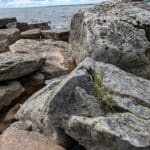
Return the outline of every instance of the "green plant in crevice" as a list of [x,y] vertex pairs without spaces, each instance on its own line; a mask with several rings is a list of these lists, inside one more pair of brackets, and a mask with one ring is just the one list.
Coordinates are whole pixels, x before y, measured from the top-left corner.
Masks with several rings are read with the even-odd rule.
[[112,99],[110,92],[109,92],[105,90],[103,84],[102,86],[102,82],[104,78],[104,71],[102,67],[99,73],[94,72],[93,75],[94,82],[93,91],[93,95],[107,108],[112,108],[113,104]]

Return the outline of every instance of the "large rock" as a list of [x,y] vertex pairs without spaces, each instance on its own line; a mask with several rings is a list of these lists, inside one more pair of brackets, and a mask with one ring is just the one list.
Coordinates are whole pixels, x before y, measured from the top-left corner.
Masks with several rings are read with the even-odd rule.
[[0,145],[1,145],[0,149],[3,150],[36,150],[63,150],[65,149],[58,145],[57,146],[56,142],[38,133],[34,132],[30,132],[21,130],[17,130],[17,129],[10,127],[12,128],[8,128],[0,137]]
[[9,80],[16,79],[29,74],[35,71],[40,68],[43,63],[44,63],[44,59],[40,57],[35,55],[21,54],[4,53],[0,55],[0,81],[4,81]]
[[[95,150],[99,148],[107,150],[130,150],[130,149],[134,150],[138,149],[143,150],[148,150],[150,147],[150,125],[149,127],[150,119],[150,81],[133,75],[122,70],[112,65],[94,61],[94,60],[87,58],[84,62],[79,65],[74,71],[59,83],[53,87],[50,85],[27,101],[20,109],[17,114],[18,119],[32,120],[39,127],[45,127],[50,130],[52,127],[64,129],[66,133],[77,141],[86,148],[90,150]],[[99,97],[95,94],[94,85],[100,85],[97,88],[101,94]],[[95,74],[101,78],[96,80]],[[40,122],[41,118],[43,118],[41,124]],[[46,122],[48,126],[44,126]],[[33,105],[35,109],[33,111]]]
[[74,141],[67,136],[61,129],[54,128],[50,123],[51,122],[48,117],[48,108],[50,103],[49,96],[54,94],[55,88],[61,81],[61,79],[56,79],[58,78],[54,79],[53,79],[47,86],[36,93],[25,102],[22,106],[17,113],[15,118],[18,120],[30,121],[32,125],[32,130],[38,132],[39,132],[57,141],[57,143],[58,143],[64,147],[68,148],[72,147],[73,144],[74,146]]
[[9,45],[20,39],[21,37],[20,33],[18,29],[0,29],[0,52],[2,52],[8,50]]
[[[149,127],[150,119],[150,81],[135,76],[131,74],[127,73],[112,65],[96,62],[90,59],[86,59],[77,69],[58,85],[53,94],[49,97],[50,101],[49,110],[49,118],[54,126],[63,128],[66,132],[69,135],[76,140],[86,148],[90,150],[96,150],[96,146],[97,147],[108,150],[108,149],[117,150],[121,149],[126,150],[132,149],[134,150],[138,149],[147,150],[150,148],[150,125]],[[99,89],[100,97],[94,94],[95,93],[94,89],[93,84],[100,85],[97,87]],[[100,75],[101,80],[97,80],[94,74]],[[95,84],[93,83],[93,79],[95,80]],[[120,112],[120,115],[116,114]]]
[[12,82],[5,83],[0,85],[0,109],[2,109],[4,107],[9,105],[12,101],[18,97],[23,93],[25,89],[23,87],[20,83],[16,81],[12,81]]
[[117,0],[115,1],[108,1],[100,4],[88,9],[81,10],[73,16],[71,24],[70,37],[70,42],[73,46],[73,55],[77,63],[81,62],[86,56],[91,56],[97,60],[116,65],[121,68],[136,75],[149,79],[150,79],[150,35],[150,12],[146,6],[141,2],[132,2],[128,0],[127,1],[123,0]]
[[0,28],[7,28],[7,24],[10,23],[18,22],[17,21],[15,17],[11,17],[13,18],[1,18],[0,21]]
[[13,53],[26,53],[31,54],[38,55],[41,57],[46,58],[46,60],[45,64],[42,68],[41,72],[42,72],[45,74],[46,78],[50,78],[58,76],[63,75],[71,71],[75,66],[75,64],[71,56],[71,45],[65,42],[59,41],[45,40],[39,41],[33,40],[23,39],[16,42],[16,43],[10,46],[10,51]]

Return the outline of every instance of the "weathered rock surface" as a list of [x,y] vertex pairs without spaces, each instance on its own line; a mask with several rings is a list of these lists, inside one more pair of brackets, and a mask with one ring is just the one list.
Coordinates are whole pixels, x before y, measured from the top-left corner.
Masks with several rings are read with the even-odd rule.
[[58,76],[63,75],[71,71],[75,66],[74,62],[71,56],[71,45],[65,42],[61,41],[57,41],[47,40],[39,41],[33,40],[23,39],[16,42],[16,43],[10,46],[10,51],[13,53],[25,53],[37,55],[46,59],[46,61],[41,70],[41,72],[45,74],[46,78],[50,78]]
[[63,150],[65,149],[55,143],[55,141],[53,141],[42,135],[38,133],[34,132],[30,132],[21,130],[17,130],[11,127],[12,128],[8,128],[0,137],[0,145],[1,145],[0,149],[3,150],[36,150]]
[[38,56],[34,55],[20,54],[4,53],[0,55],[0,81],[4,81],[14,79],[16,79],[29,74],[40,68],[43,63],[44,63],[44,59]]
[[[106,150],[112,149],[113,150],[138,150],[136,149],[147,150],[150,148],[150,125],[149,127],[150,119],[150,81],[133,75],[122,70],[112,65],[94,61],[94,60],[87,58],[84,62],[79,65],[74,71],[59,83],[56,85],[53,83],[35,95],[24,104],[17,113],[17,119],[24,120],[31,120],[37,127],[45,129],[45,131],[52,129],[52,126],[64,129],[66,133],[77,141],[86,148],[90,150],[96,150],[99,148]],[[107,106],[102,103],[102,97],[95,97],[93,90],[94,81],[93,80],[93,71],[98,75],[102,68],[104,76],[101,82],[102,87],[98,87],[104,90],[103,93],[106,97],[110,95],[112,106]]]
[[15,17],[11,17],[13,18],[1,18],[0,21],[0,28],[7,28],[7,24],[10,23],[18,22],[17,21]]
[[26,39],[40,39],[41,37],[41,29],[37,28],[29,30],[22,32],[21,33],[22,37]]
[[107,63],[113,64],[125,70],[134,74],[145,78],[150,79],[150,18],[150,11],[148,10],[148,6],[144,5],[143,2],[132,2],[121,0],[117,0],[115,1],[108,1],[95,6],[95,7],[79,11],[80,12],[76,13],[72,19],[70,34],[70,42],[73,46],[73,55],[77,63],[81,62],[86,56],[91,56],[97,60]]
[[20,83],[16,81],[13,81],[11,82],[0,84],[0,109],[2,109],[4,107],[9,105],[12,101],[18,97],[23,93],[25,89],[23,87]]
[[7,51],[10,44],[11,44],[20,39],[21,37],[20,33],[18,29],[0,29],[0,52]]
[[45,30],[41,31],[42,37],[48,39],[53,39],[59,41],[64,41],[68,42],[69,38],[69,30],[65,29],[64,30],[62,29],[60,30]]
[[[92,150],[90,149],[96,150],[96,147],[100,147],[107,150],[111,148],[114,150],[119,150],[121,149],[126,150],[131,149],[135,150],[137,149],[148,150],[150,146],[150,125],[149,127],[150,119],[150,81],[135,76],[131,74],[127,73],[120,69],[112,65],[96,62],[90,59],[86,59],[82,64],[57,86],[52,94],[50,92],[49,99],[50,102],[49,107],[49,119],[54,126],[57,127],[63,128],[67,134],[76,140],[87,149]],[[112,106],[107,105],[102,103],[103,97],[95,97],[93,90],[93,79],[92,69],[98,75],[102,68],[104,75],[100,89],[104,89],[103,93],[107,98],[109,95]],[[72,119],[73,116],[76,116],[75,119]],[[116,114],[120,112],[120,115]],[[87,123],[85,117],[87,117]],[[132,122],[134,124],[131,126]],[[94,128],[96,125],[96,129]]]
[[48,25],[50,24],[46,22],[40,22],[42,23],[38,23],[28,24],[28,28],[31,29],[38,28],[42,30],[48,30],[52,28]]

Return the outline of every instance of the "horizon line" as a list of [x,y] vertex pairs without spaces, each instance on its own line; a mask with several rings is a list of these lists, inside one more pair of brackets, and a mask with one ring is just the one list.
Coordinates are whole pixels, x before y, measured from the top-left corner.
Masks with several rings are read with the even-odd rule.
[[31,6],[17,7],[0,7],[0,9],[9,9],[22,8],[34,8],[47,7],[59,7],[72,6],[77,6],[90,5],[94,5],[98,3],[87,3],[85,4],[67,4],[69,5],[65,4],[55,5],[41,6]]

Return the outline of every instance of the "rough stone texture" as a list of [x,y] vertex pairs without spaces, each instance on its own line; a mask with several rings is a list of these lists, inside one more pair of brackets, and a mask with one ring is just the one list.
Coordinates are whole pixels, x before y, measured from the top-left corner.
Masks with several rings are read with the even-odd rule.
[[22,37],[26,39],[40,39],[41,37],[41,29],[37,28],[36,29],[26,30],[28,31],[21,32]]
[[30,53],[36,55],[38,55],[46,59],[46,61],[44,65],[41,70],[42,73],[44,73],[46,78],[51,78],[69,73],[75,66],[75,64],[71,56],[71,49],[72,49],[71,45],[65,42],[61,41],[57,41],[47,40],[39,41],[33,40],[23,39],[16,42],[16,43],[10,46],[10,51],[13,53]]
[[[50,122],[53,126],[63,128],[67,134],[76,140],[82,145],[86,148],[90,150],[96,150],[96,147],[100,147],[105,150],[109,150],[111,146],[112,150],[121,150],[119,149],[128,150],[138,150],[136,149],[144,150],[148,150],[150,146],[150,125],[149,127],[150,119],[150,81],[133,75],[122,70],[112,65],[99,62],[95,62],[91,59],[87,58],[84,62],[79,65],[76,69],[54,88],[53,93],[49,92],[49,110],[48,110]],[[113,103],[112,107],[108,105],[107,108],[102,102],[102,97],[98,98],[94,96],[93,89],[93,71],[98,75],[102,68],[104,76],[102,83],[103,94],[106,96],[110,96],[110,101]],[[75,119],[70,118],[76,115]],[[97,128],[95,129],[94,120]],[[25,106],[21,112],[24,112]],[[84,118],[87,117],[87,122]],[[99,123],[99,116],[101,121]],[[121,115],[117,115],[118,112]]]
[[0,29],[0,52],[7,51],[10,44],[11,44],[20,39],[21,37],[20,33],[18,29]]
[[121,0],[114,1],[107,1],[88,9],[82,10],[77,13],[73,16],[71,24],[70,37],[70,42],[73,46],[73,56],[78,64],[80,62],[87,56],[91,56],[97,60],[107,63],[113,64],[125,70],[134,74],[145,78],[150,79],[150,18],[150,11],[148,10],[148,6],[144,5],[143,6],[143,2],[133,2]]
[[42,37],[48,39],[52,39],[60,41],[64,41],[68,42],[69,38],[69,30],[66,29],[62,30],[64,29],[58,30],[60,29],[56,30],[47,30],[41,31]]
[[56,142],[38,133],[25,131],[21,130],[17,130],[13,128],[8,128],[0,137],[0,145],[1,145],[0,149],[3,150],[64,150],[64,148],[63,148],[55,143]]
[[44,62],[44,59],[40,57],[35,55],[21,54],[4,53],[2,54],[0,54],[0,81],[10,80],[12,79],[16,79],[29,74],[40,68],[41,66]]
[[67,130],[68,134],[72,135],[78,141],[80,136],[80,144],[85,145],[87,149],[92,150],[144,150],[149,150],[150,146],[150,133],[150,127],[149,129],[150,120],[145,120],[138,118],[133,115],[129,113],[123,113],[121,114],[114,114],[113,116],[105,117],[89,118],[77,116],[72,116],[69,121],[68,123],[68,127],[69,129]]
[[13,18],[1,18],[0,21],[0,28],[6,28],[8,23],[18,22],[17,21],[15,17],[11,17]]
[[3,83],[5,84],[0,84],[0,109],[4,108],[4,107],[9,105],[12,101],[18,97],[23,93],[25,89],[23,87],[20,83],[16,81],[11,81],[13,82]]
[[52,127],[50,122],[51,122],[48,118],[48,112],[47,112],[50,101],[49,100],[49,96],[52,96],[55,90],[55,88],[61,81],[61,79],[56,79],[58,78],[54,79],[47,85],[47,86],[36,93],[25,102],[22,106],[17,113],[15,118],[18,120],[30,121],[32,124],[32,130],[38,132],[39,132],[57,141],[57,143],[58,143],[64,147],[69,148],[74,144],[74,141],[67,136],[62,129],[59,129]]
[[41,23],[28,24],[29,29],[40,28],[38,29],[44,30],[48,30],[52,28],[48,25],[50,24],[46,22],[43,22]]

